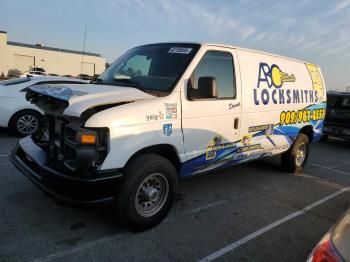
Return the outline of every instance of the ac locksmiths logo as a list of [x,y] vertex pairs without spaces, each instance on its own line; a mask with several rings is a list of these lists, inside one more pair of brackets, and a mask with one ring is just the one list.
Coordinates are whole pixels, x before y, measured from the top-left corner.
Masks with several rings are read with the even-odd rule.
[[287,88],[283,88],[284,83],[292,83],[296,82],[296,76],[293,74],[284,72],[279,66],[275,64],[269,65],[266,63],[260,63],[257,84],[257,88],[254,88],[254,102],[256,106],[261,104],[266,105],[273,103],[274,104],[306,103],[311,103],[317,101],[318,99],[317,91],[311,90],[303,90],[295,88],[293,89]]
[[260,87],[261,82],[266,82],[270,89],[273,85],[275,88],[281,88],[284,82],[295,82],[296,80],[295,76],[292,74],[290,75],[284,72],[275,64],[271,65],[271,68],[268,64],[264,63],[260,63],[259,69],[258,88]]

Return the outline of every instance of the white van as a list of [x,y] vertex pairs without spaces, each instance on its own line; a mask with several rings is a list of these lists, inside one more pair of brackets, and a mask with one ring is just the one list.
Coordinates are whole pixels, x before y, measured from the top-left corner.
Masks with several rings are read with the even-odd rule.
[[267,53],[215,44],[179,43],[163,43],[140,46],[129,50],[117,60],[91,84],[86,85],[32,86],[27,93],[27,99],[38,106],[45,114],[47,128],[43,134],[25,138],[19,141],[11,156],[12,162],[30,179],[51,196],[68,202],[92,204],[112,200],[116,205],[119,217],[133,230],[147,229],[159,223],[168,213],[174,200],[179,179],[277,154],[282,154],[282,164],[288,172],[300,172],[307,161],[310,143],[320,139],[326,105],[325,85],[319,66]]

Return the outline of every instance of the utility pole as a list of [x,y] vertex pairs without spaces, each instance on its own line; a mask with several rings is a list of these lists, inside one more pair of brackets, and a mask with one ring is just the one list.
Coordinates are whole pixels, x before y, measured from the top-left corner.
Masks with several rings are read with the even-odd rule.
[[83,51],[82,55],[81,68],[81,73],[82,75],[83,66],[84,58],[85,48],[86,38],[87,30],[87,26],[85,26],[84,34],[83,43]]

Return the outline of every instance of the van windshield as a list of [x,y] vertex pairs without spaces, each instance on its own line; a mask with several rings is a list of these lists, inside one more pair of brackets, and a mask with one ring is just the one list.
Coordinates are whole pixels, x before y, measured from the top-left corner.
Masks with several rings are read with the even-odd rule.
[[170,93],[197,52],[200,46],[199,44],[194,44],[169,43],[165,44],[155,44],[142,46],[131,49],[119,58],[96,79],[93,83],[112,85],[133,87],[152,94],[166,95]]

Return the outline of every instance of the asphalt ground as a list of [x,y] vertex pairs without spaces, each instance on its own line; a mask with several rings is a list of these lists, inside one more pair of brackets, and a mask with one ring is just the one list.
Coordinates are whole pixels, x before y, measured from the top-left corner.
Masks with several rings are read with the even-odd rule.
[[57,203],[43,193],[18,171],[9,161],[7,156],[18,139],[8,133],[5,129],[0,129],[0,261],[197,261],[201,260],[208,261],[215,259],[219,261],[305,261],[310,252],[327,230],[350,205],[350,141],[331,139],[326,143],[312,143],[309,161],[302,175],[289,174],[282,171],[278,157],[262,160],[201,176],[181,182],[178,196],[174,207],[166,219],[158,226],[145,232],[133,233],[123,228],[115,221],[111,206],[81,208],[65,206]]

